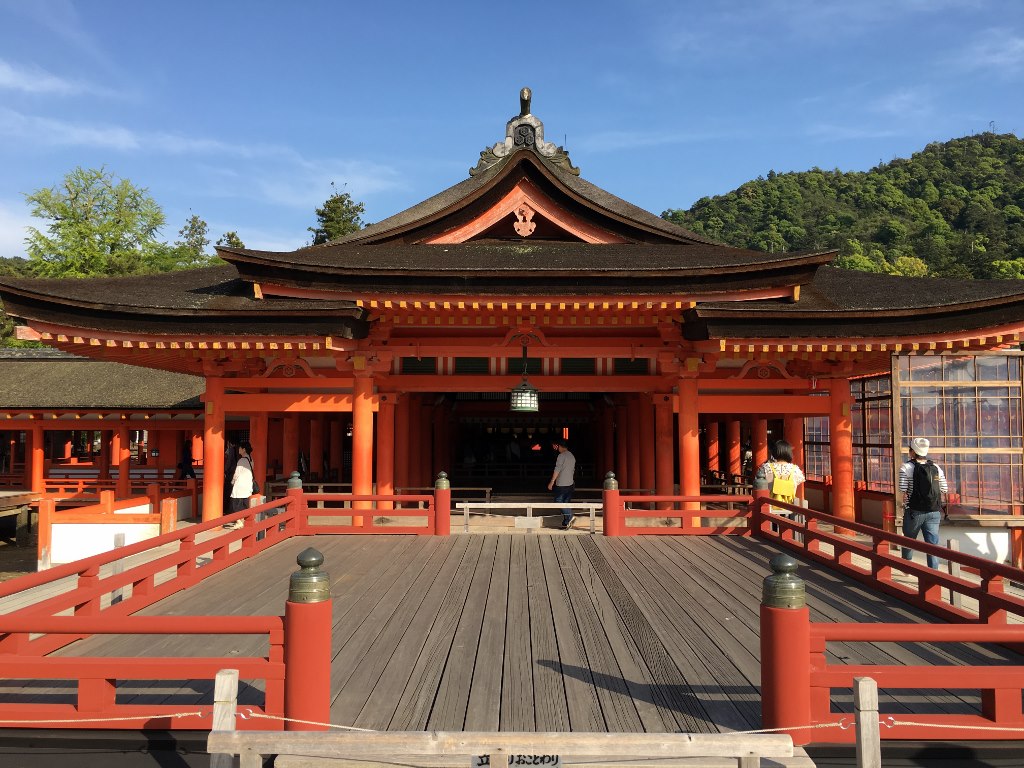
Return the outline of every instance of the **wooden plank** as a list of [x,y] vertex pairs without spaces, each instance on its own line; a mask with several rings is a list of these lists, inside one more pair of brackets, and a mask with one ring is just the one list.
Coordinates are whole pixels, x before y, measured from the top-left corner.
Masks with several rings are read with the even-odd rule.
[[586,583],[599,584],[604,588],[593,590],[595,605],[630,694],[647,731],[673,731],[700,732],[707,729],[707,715],[699,705],[694,706],[694,698],[685,680],[652,630],[648,621],[589,536],[575,539],[578,566]]
[[[449,661],[457,628],[465,606],[482,550],[483,540],[478,537],[471,537],[466,543],[462,559],[427,634],[420,653],[413,666],[409,681],[398,702],[388,726],[392,730],[425,730],[436,699],[441,677]],[[380,684],[387,685],[387,680],[383,677]]]
[[499,730],[501,713],[502,662],[505,654],[505,628],[507,612],[509,573],[511,558],[511,535],[501,535],[497,537],[496,556],[480,636],[475,655],[475,662],[465,726],[466,730]]
[[479,537],[482,543],[481,550],[466,600],[455,631],[450,655],[439,683],[435,702],[426,726],[430,730],[462,730],[465,726],[477,646],[481,633],[490,582],[495,565],[498,539],[495,535]]
[[[751,650],[744,648],[737,649],[732,643],[719,641],[712,636],[718,623],[699,609],[691,610],[690,604],[695,602],[685,591],[681,591],[677,582],[664,573],[653,579],[649,569],[654,567],[639,553],[639,557],[630,558],[631,552],[623,548],[610,548],[610,555],[618,559],[626,586],[641,605],[687,681],[711,719],[720,728],[740,731],[760,726],[760,699],[757,689],[759,678],[752,679],[740,671],[733,657],[754,654],[760,643],[755,636]],[[723,602],[728,602],[728,597],[723,595]]]
[[523,732],[536,730],[534,700],[533,673],[533,658],[531,645],[529,604],[527,580],[527,565],[525,549],[526,537],[516,536],[511,538],[511,553],[508,586],[507,613],[505,632],[505,650],[503,660],[503,677],[501,691],[501,707],[500,730],[507,731]]
[[[533,661],[532,668],[536,727],[540,730],[555,731],[565,731],[570,729],[566,693],[559,656],[548,586],[549,581],[539,544],[540,537],[525,537],[530,639]],[[560,574],[550,574],[556,580],[560,580]]]
[[559,661],[559,669],[567,701],[567,711],[570,729],[583,732],[604,730],[605,723],[592,672],[587,665],[586,654],[581,634],[554,548],[552,537],[538,537],[545,571]]
[[433,553],[423,568],[397,583],[394,592],[400,591],[399,599],[377,605],[384,607],[383,611],[376,611],[376,621],[366,623],[368,630],[353,637],[354,641],[339,648],[337,657],[341,663],[332,663],[332,680],[340,667],[346,666],[350,668],[331,707],[332,721],[346,725],[358,725],[360,714],[395,650],[399,645],[441,570],[447,567],[457,536],[446,539],[436,539],[433,545]]
[[600,612],[594,604],[594,592],[604,589],[600,584],[585,580],[578,567],[578,553],[572,550],[577,537],[566,536],[553,542],[561,573],[565,583],[570,602],[575,612],[585,655],[584,665],[593,679],[607,730],[619,732],[644,732],[644,724],[621,671],[600,617]]

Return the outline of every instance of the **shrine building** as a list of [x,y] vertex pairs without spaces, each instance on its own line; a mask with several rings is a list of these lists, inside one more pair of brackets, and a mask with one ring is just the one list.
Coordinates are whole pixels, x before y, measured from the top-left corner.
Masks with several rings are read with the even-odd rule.
[[[766,253],[721,245],[651,214],[586,181],[563,148],[545,140],[544,125],[532,112],[530,90],[522,89],[520,110],[461,182],[392,217],[332,242],[284,253],[217,247],[226,266],[147,276],[66,280],[2,278],[0,296],[22,335],[79,357],[196,377],[203,406],[183,406],[189,387],[176,379],[173,395],[153,403],[87,403],[75,396],[49,406],[3,403],[12,467],[20,444],[32,486],[44,481],[43,434],[48,430],[100,432],[107,461],[127,467],[127,429],[165,433],[153,462],[172,472],[188,446],[203,463],[203,520],[223,514],[225,440],[251,440],[257,477],[288,476],[293,470],[350,481],[355,495],[427,487],[442,469],[458,484],[544,493],[551,466],[551,439],[567,437],[579,463],[578,485],[599,487],[606,472],[614,471],[621,488],[696,496],[708,479],[740,477],[747,442],[755,466],[767,458],[769,440],[784,436],[795,448],[795,460],[828,488],[830,510],[841,518],[854,519],[859,487],[892,478],[910,436],[928,436],[965,504],[977,510],[1020,514],[1022,476],[1020,335],[1024,328],[1024,281],[903,278],[831,267],[836,251]],[[79,361],[77,384],[85,377],[109,376],[100,364]],[[944,438],[973,430],[974,443]]]

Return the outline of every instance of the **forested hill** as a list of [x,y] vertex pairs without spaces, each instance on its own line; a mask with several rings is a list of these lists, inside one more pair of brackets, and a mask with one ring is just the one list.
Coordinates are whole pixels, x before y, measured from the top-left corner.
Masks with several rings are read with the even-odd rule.
[[698,200],[690,210],[665,210],[663,218],[730,245],[772,251],[839,249],[838,266],[897,274],[957,277],[1024,277],[1024,141],[1011,134],[986,133],[928,145],[909,159],[898,159],[862,173],[815,169],[794,173],[769,173],[725,195]]

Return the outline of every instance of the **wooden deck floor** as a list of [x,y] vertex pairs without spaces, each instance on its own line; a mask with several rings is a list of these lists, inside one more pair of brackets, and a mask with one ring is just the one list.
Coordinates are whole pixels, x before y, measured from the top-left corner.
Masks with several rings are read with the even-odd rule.
[[[334,595],[333,723],[365,728],[396,730],[441,730],[713,732],[760,727],[758,614],[762,582],[775,549],[765,542],[735,537],[645,537],[614,539],[585,535],[494,535],[438,537],[326,536],[290,540],[146,611],[150,614],[281,614],[297,552],[312,545],[324,552]],[[801,569],[814,621],[928,622],[926,615],[834,573],[809,564]],[[230,637],[96,637],[64,649],[66,655],[251,655],[265,652],[257,639]],[[1017,658],[1005,650],[922,645],[836,645],[831,658],[839,663],[982,663]],[[193,703],[212,700],[209,685],[185,681],[170,690],[146,685],[119,688],[118,701]],[[882,710],[899,713],[911,699],[918,711],[974,711],[977,697],[907,691],[883,699]],[[42,686],[31,692],[33,700],[68,700],[69,692]],[[246,687],[239,699],[259,700],[260,692]]]

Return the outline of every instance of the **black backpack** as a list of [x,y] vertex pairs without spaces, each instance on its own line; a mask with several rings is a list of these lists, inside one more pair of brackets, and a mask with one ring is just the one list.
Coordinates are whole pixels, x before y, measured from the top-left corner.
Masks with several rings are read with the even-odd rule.
[[938,478],[938,469],[930,459],[924,463],[914,461],[913,478],[913,488],[908,505],[909,509],[924,512],[933,512],[941,509],[941,488]]

